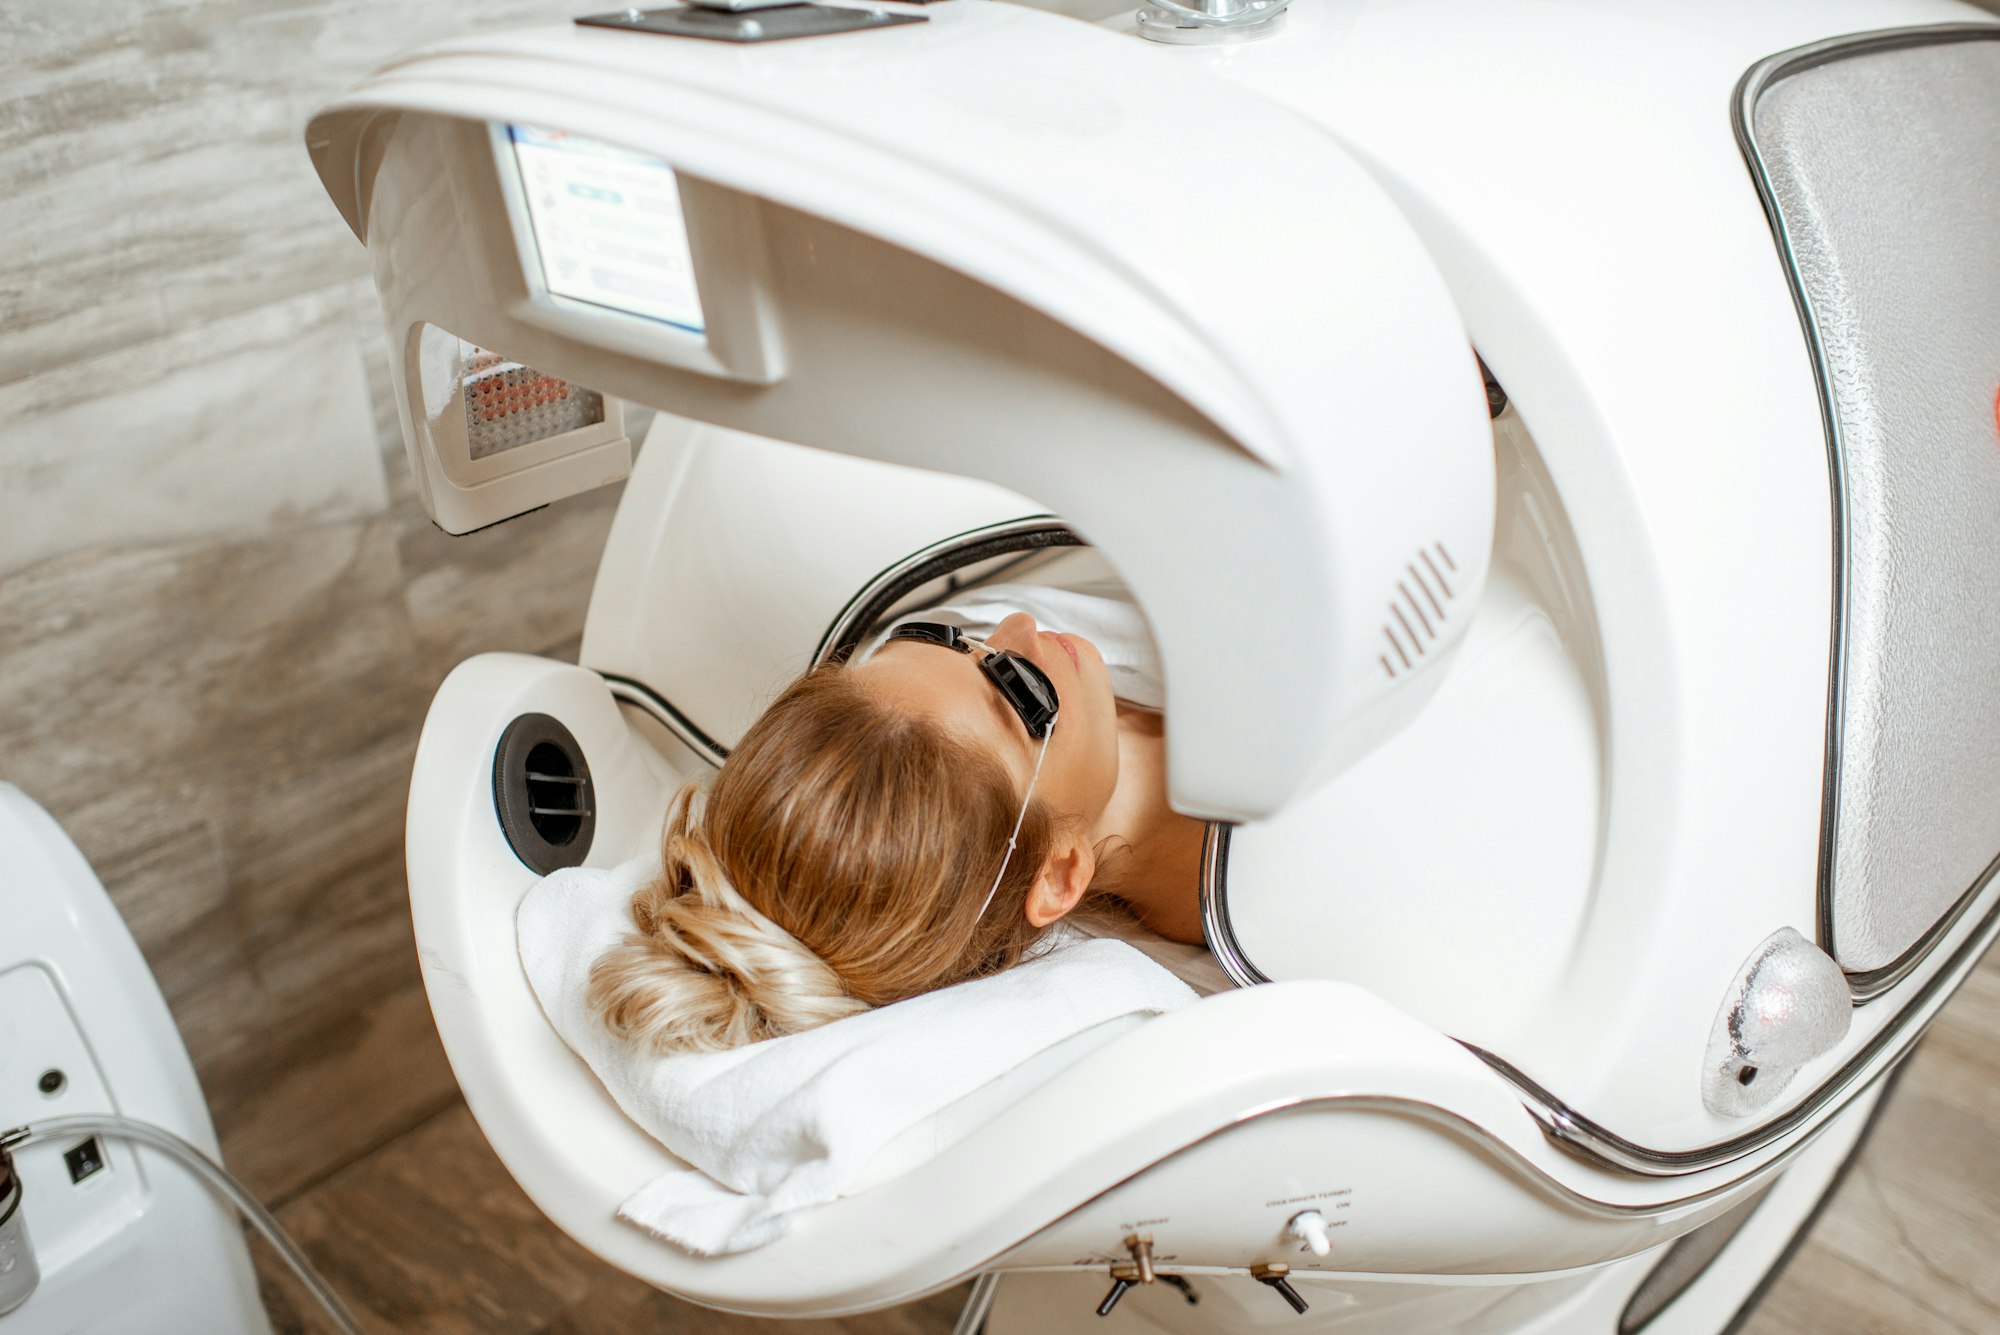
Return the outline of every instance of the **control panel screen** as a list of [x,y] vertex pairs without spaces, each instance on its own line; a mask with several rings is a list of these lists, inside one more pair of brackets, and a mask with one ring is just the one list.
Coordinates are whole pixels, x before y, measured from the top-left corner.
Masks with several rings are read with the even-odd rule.
[[571,134],[508,125],[507,133],[516,161],[544,284],[551,294],[659,322],[697,334],[706,332],[675,172],[663,161]]

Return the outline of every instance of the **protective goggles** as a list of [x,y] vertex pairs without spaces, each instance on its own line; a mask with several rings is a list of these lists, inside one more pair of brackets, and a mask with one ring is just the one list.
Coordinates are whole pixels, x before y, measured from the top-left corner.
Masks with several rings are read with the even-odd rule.
[[977,665],[1022,721],[1031,739],[1046,740],[1059,710],[1059,698],[1048,676],[1031,661],[1013,652],[993,648],[948,624],[927,622],[906,622],[893,629],[888,640],[911,640],[934,644],[968,655],[976,648],[985,651]]
[[1018,837],[1045,758],[1058,710],[1058,697],[1048,677],[1030,661],[1009,651],[995,649],[944,623],[909,622],[899,626],[887,637],[940,645],[960,653],[971,653],[975,647],[985,652],[978,665],[1022,721],[1030,737],[1041,742],[1003,858],[975,920],[983,917],[993,900],[1017,846]]

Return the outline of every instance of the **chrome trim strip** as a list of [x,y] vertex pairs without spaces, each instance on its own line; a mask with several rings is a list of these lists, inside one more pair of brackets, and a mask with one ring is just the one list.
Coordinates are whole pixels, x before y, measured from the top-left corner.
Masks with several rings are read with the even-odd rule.
[[614,699],[639,708],[664,726],[701,758],[718,769],[730,753],[677,709],[664,697],[643,682],[618,674],[599,672]]
[[[1833,541],[1833,601],[1830,649],[1826,751],[1817,893],[1817,944],[1838,962],[1833,899],[1833,878],[1843,746],[1848,603],[1847,564],[1848,501],[1845,447],[1831,387],[1831,371],[1812,302],[1801,281],[1789,230],[1777,204],[1766,164],[1752,130],[1756,102],[1771,86],[1785,78],[1855,55],[1972,40],[2000,40],[2000,24],[1956,23],[1887,30],[1827,40],[1780,53],[1754,65],[1739,82],[1731,104],[1732,127],[1767,217],[1810,353],[1826,436],[1831,481]],[[1998,858],[1932,927],[1893,961],[1876,969],[1849,973],[1850,991],[1857,1006],[1879,998],[1912,972],[1959,920],[2000,866]]]
[[[900,560],[871,579],[843,608],[814,652],[815,663],[850,648],[867,627],[913,587],[981,559],[1047,547],[1088,545],[1053,516],[1039,515],[994,524],[943,540]],[[720,768],[730,752],[658,691],[635,678],[616,673],[599,672],[615,698],[645,711],[706,762]]]
[[1660,1151],[1625,1139],[1573,1109],[1513,1065],[1471,1043],[1457,1040],[1517,1088],[1527,1109],[1550,1139],[1584,1160],[1625,1172],[1652,1177],[1677,1176],[1703,1171],[1762,1150],[1814,1122],[1831,1103],[1853,1097],[1880,1075],[1861,1077],[1890,1048],[1897,1049],[1882,1069],[1891,1069],[1904,1058],[1936,1016],[1914,1025],[1910,1020],[1956,976],[1969,970],[2000,933],[2000,899],[1996,899],[1977,930],[1967,937],[1947,963],[1926,980],[1903,1009],[1838,1070],[1786,1113],[1740,1136],[1683,1151]]
[[[1276,1100],[1246,1109],[1093,1193],[976,1264],[923,1291],[932,1292],[971,1280],[977,1283],[1012,1273],[1100,1270],[1098,1264],[1008,1266],[1005,1258],[1046,1231],[1182,1154],[1222,1134],[1269,1114],[1319,1108],[1406,1115],[1474,1140],[1531,1187],[1582,1213],[1613,1221],[1661,1216],[1737,1191],[1755,1191],[1767,1179],[1789,1166],[1789,1155],[1778,1157],[1746,1176],[1722,1185],[1648,1205],[1623,1205],[1584,1194],[1553,1177],[1485,1127],[1456,1112],[1419,1100],[1385,1095],[1337,1094]],[[1194,1274],[1246,1274],[1240,1267],[1175,1265],[1170,1272]],[[1900,1070],[1891,1067],[1885,1101]],[[1318,1274],[1310,1263],[1300,1262],[1293,1269]],[[1379,1271],[1365,1273],[1387,1277],[1411,1272]],[[1463,1277],[1485,1276],[1490,1272],[1462,1272]],[[1871,1123],[1883,1105],[1871,1111]],[[1334,1270],[1326,1274],[1359,1273]]]
[[[1727,1140],[1682,1151],[1657,1150],[1624,1138],[1570,1106],[1506,1060],[1462,1039],[1457,1040],[1510,1083],[1551,1142],[1593,1165],[1646,1177],[1680,1176],[1702,1171],[1748,1156],[1800,1130],[1824,1112],[1830,1102],[1857,1094],[1868,1082],[1849,1088],[1891,1044],[1900,1049],[1889,1065],[1900,1062],[1930,1023],[1912,1027],[1910,1019],[2000,936],[2000,897],[1996,897],[1981,923],[1911,997],[1900,1013],[1808,1097],[1773,1121]],[[1204,935],[1219,964],[1240,987],[1270,982],[1245,956],[1229,925],[1226,906],[1229,826],[1212,822],[1204,841],[1200,891]],[[1945,927],[1955,925],[1976,899],[1976,894],[1966,900]],[[1992,884],[1994,867],[1977,889]]]
[[[1848,974],[1849,988],[1856,1005],[1863,1005],[1886,993],[1908,976],[1959,923],[2000,871],[2000,856],[1996,856],[1979,877],[1944,915],[1900,957],[1876,970]],[[1823,925],[1830,942],[1832,936],[1830,919]]]
[[941,540],[900,560],[877,574],[853,596],[831,624],[814,653],[814,662],[824,662],[850,651],[867,631],[915,587],[974,562],[996,556],[1051,547],[1089,545],[1053,515],[1041,514],[1003,521]]
[[[1750,1189],[1789,1166],[1790,1155],[1780,1156],[1744,1177],[1697,1192],[1646,1205],[1625,1205],[1590,1196],[1556,1179],[1486,1127],[1450,1109],[1413,1098],[1359,1093],[1310,1096],[1275,1101],[1247,1109],[1108,1185],[1042,1225],[1009,1248],[1008,1252],[1173,1159],[1215,1138],[1267,1115],[1313,1109],[1387,1113],[1408,1116],[1474,1141],[1531,1188],[1580,1213],[1612,1221],[1656,1217],[1706,1202],[1724,1194]],[[995,1269],[1004,1269],[1005,1251],[996,1260]]]
[[1206,825],[1199,874],[1199,908],[1206,944],[1226,974],[1240,987],[1253,986],[1271,981],[1248,960],[1235,936],[1226,911],[1227,860],[1232,826],[1224,822],[1212,821]]

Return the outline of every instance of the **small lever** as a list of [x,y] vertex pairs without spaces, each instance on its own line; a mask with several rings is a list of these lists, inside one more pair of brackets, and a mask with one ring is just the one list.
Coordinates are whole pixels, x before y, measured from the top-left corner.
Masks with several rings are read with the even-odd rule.
[[1152,1238],[1148,1235],[1135,1233],[1124,1238],[1124,1245],[1132,1256],[1137,1278],[1140,1283],[1151,1284],[1155,1282],[1156,1276],[1153,1265],[1152,1250]]
[[1331,1244],[1325,1218],[1318,1210],[1305,1210],[1294,1216],[1288,1223],[1288,1232],[1291,1237],[1305,1243],[1315,1256],[1324,1257],[1330,1254]]
[[1278,1292],[1297,1313],[1302,1314],[1308,1310],[1308,1304],[1303,1298],[1288,1282],[1289,1267],[1281,1263],[1268,1263],[1254,1266],[1251,1271],[1253,1278]]
[[1112,1287],[1096,1310],[1096,1314],[1101,1318],[1109,1315],[1130,1288],[1140,1281],[1137,1267],[1122,1265],[1112,1266],[1110,1272],[1114,1282]]

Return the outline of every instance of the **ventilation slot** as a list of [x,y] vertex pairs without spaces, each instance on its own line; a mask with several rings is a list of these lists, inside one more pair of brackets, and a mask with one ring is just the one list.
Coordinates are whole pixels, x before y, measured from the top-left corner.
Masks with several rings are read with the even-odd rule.
[[585,780],[575,773],[571,758],[552,743],[542,743],[533,748],[526,759],[526,783],[529,801],[529,819],[536,831],[552,846],[566,846],[575,839],[589,810],[585,790]]
[[588,766],[574,737],[562,723],[546,714],[527,714],[516,719],[503,734],[496,749],[494,767],[495,810],[502,831],[516,855],[531,869],[545,875],[562,867],[580,865],[588,855],[595,826],[594,791]]
[[1377,658],[1385,673],[1392,680],[1417,667],[1442,637],[1455,598],[1456,564],[1440,541],[1421,551],[1408,563],[1396,583],[1382,631],[1387,647]]

